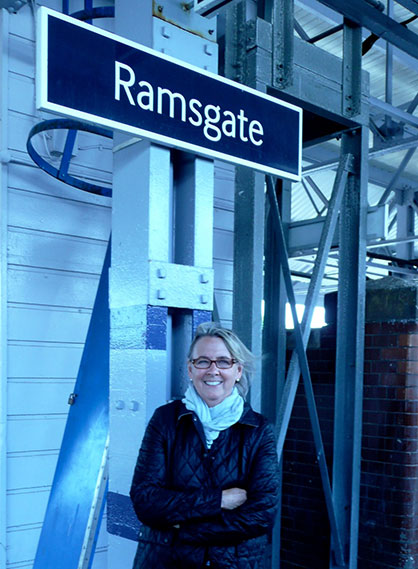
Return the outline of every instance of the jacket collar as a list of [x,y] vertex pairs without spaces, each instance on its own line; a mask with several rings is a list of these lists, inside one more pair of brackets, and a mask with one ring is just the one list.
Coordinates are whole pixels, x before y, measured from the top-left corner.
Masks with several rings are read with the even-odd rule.
[[259,422],[258,418],[256,414],[249,404],[246,402],[244,402],[244,408],[243,413],[239,421],[238,422],[246,425],[254,427],[258,426]]
[[[239,423],[254,427],[258,426],[259,422],[256,414],[248,403],[244,401],[244,408],[243,413],[241,417],[238,422]],[[190,415],[194,416],[195,415],[193,411],[187,409],[183,402],[180,400],[181,405],[177,419],[178,422],[184,417]]]

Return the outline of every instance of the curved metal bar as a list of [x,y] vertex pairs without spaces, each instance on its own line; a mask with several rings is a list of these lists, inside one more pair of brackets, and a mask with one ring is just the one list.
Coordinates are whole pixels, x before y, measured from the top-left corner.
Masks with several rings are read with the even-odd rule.
[[[52,176],[76,188],[95,194],[111,197],[112,193],[111,189],[84,181],[68,174],[68,170],[72,147],[75,137],[75,131],[80,130],[109,138],[113,137],[112,132],[101,127],[89,124],[82,121],[71,119],[50,119],[37,124],[30,131],[27,142],[27,149],[28,153],[34,162],[43,170]],[[56,129],[68,129],[69,131],[60,167],[57,168],[45,160],[35,149],[32,143],[32,138],[37,134],[46,131]]]

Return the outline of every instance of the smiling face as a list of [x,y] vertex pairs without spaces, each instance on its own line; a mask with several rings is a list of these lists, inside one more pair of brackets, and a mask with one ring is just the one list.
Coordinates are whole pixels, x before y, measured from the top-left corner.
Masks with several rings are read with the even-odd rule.
[[[190,377],[197,392],[209,407],[213,407],[221,402],[232,393],[233,388],[236,382],[242,375],[242,366],[238,363],[234,363],[230,369],[218,369],[213,362],[208,369],[197,369],[189,360],[188,367],[189,378]],[[191,360],[203,357],[213,361],[222,358],[231,359],[232,357],[224,342],[221,338],[210,336],[204,336],[197,341],[194,347]]]

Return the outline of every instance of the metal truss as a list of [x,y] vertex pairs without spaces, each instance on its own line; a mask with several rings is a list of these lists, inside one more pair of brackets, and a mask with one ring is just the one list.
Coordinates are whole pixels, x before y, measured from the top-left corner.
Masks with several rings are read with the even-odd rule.
[[273,216],[280,263],[285,283],[287,296],[291,307],[295,331],[296,349],[292,357],[280,407],[277,416],[276,431],[278,435],[278,441],[277,445],[279,457],[282,456],[284,442],[296,394],[300,373],[302,375],[320,472],[333,540],[333,551],[337,565],[341,567],[345,566],[342,543],[333,501],[330,482],[312,384],[306,353],[306,348],[309,337],[313,310],[316,304],[322,279],[325,269],[326,258],[330,249],[332,237],[335,230],[339,210],[348,173],[348,166],[351,156],[347,155],[343,159],[337,175],[332,198],[328,210],[327,220],[322,234],[318,257],[310,284],[305,306],[305,310],[301,326],[299,324],[296,309],[296,304],[288,261],[288,257],[282,222],[271,176],[267,178],[267,191]]
[[[367,52],[380,37],[386,41],[385,100],[370,96],[370,122],[369,126],[374,138],[374,144],[369,150],[369,159],[380,159],[388,153],[404,151],[404,155],[397,168],[388,179],[387,171],[377,171],[378,163],[373,163],[370,167],[370,182],[383,187],[378,204],[389,203],[389,213],[387,231],[391,236],[381,240],[382,246],[390,246],[392,255],[414,258],[414,219],[418,212],[417,186],[410,176],[405,175],[405,171],[413,156],[418,145],[418,117],[413,114],[418,105],[418,93],[406,104],[401,107],[394,107],[392,90],[393,60],[395,56],[399,58],[399,50],[394,55],[394,46],[410,56],[418,59],[418,35],[407,27],[418,17],[418,3],[414,0],[400,0],[395,3],[410,11],[411,15],[401,22],[394,20],[394,0],[388,0],[387,13],[383,13],[385,6],[378,0],[356,0],[349,3],[342,0],[320,0],[321,5],[370,30],[373,34],[363,41],[363,54]],[[304,169],[305,180],[312,180],[315,173],[330,168],[335,169],[339,158],[325,158],[326,152],[319,162],[315,161]],[[295,23],[295,29],[301,38],[310,43],[318,41],[340,31],[341,25],[332,26],[326,31],[311,38],[299,23]],[[377,247],[375,240],[368,240],[368,246]],[[313,1],[300,2],[313,8]],[[303,183],[305,192],[309,191],[306,183]],[[396,237],[392,234],[396,226]],[[318,151],[314,148],[312,156]],[[305,155],[309,159],[309,151]]]
[[[380,11],[372,2],[364,0],[350,0],[350,3],[343,0],[320,0],[323,5],[335,10],[358,25],[367,28],[378,37],[382,37],[387,41],[413,57],[418,59],[418,36],[400,23]],[[403,5],[408,4],[412,5],[417,3],[410,1],[404,0],[398,3]]]
[[[319,6],[340,13],[335,20],[327,19],[329,29],[308,33],[300,21],[295,20],[292,0],[265,0],[258,12],[264,22],[246,22],[242,4],[232,7],[226,18],[226,28],[231,34],[225,37],[225,51],[232,55],[224,60],[230,76],[257,88],[317,110],[318,124],[327,113],[346,127],[338,131],[341,142],[321,144],[314,142],[305,148],[303,180],[299,187],[322,234],[309,253],[316,253],[315,261],[300,256],[302,269],[295,264],[297,247],[292,251],[289,244],[292,228],[289,184],[267,178],[268,211],[266,228],[274,227],[275,240],[266,239],[265,290],[266,312],[264,324],[264,342],[270,367],[264,368],[262,393],[263,403],[275,420],[278,434],[278,451],[281,456],[300,376],[302,376],[331,530],[331,568],[355,569],[357,565],[358,523],[360,488],[361,410],[364,346],[365,272],[377,277],[389,271],[402,275],[416,274],[416,265],[398,252],[398,264],[389,250],[384,257],[380,249],[394,242],[385,233],[366,235],[366,222],[370,215],[367,206],[367,180],[383,189],[373,203],[380,201],[379,212],[387,215],[392,203],[392,220],[399,204],[415,216],[418,206],[408,195],[398,193],[411,179],[406,169],[418,144],[417,120],[413,113],[417,103],[417,97],[398,108],[392,105],[390,78],[386,79],[386,99],[370,101],[362,72],[361,52],[382,37],[411,57],[418,56],[416,34],[383,12],[380,0],[299,1],[315,9]],[[324,289],[335,288],[338,276],[337,341],[333,473],[331,492],[306,352],[314,307]],[[234,269],[234,297],[254,312],[259,309],[258,289],[253,285],[255,270],[252,258],[244,274]],[[284,381],[284,305],[287,297],[290,303],[294,322],[296,346]],[[324,69],[327,54],[311,45],[342,32],[342,62],[329,57],[333,69]],[[377,164],[368,165],[368,159],[401,150],[405,152],[403,167],[390,174]],[[236,182],[236,218],[243,216],[238,201],[258,185],[241,179]],[[316,176],[318,171],[331,169],[337,170],[331,197]],[[259,230],[247,248],[253,256],[253,240],[258,246],[262,239],[259,209],[247,206]],[[300,284],[300,290],[307,290],[303,320],[298,324],[296,313],[296,297]],[[248,233],[247,224],[234,234],[240,251]],[[414,237],[405,232],[396,234],[396,244],[413,242]],[[360,25],[367,27],[375,36],[365,46]],[[277,543],[273,540],[273,567],[278,565]],[[259,323],[249,314],[246,325],[253,329]],[[389,47],[386,69],[390,77],[392,54]],[[369,129],[374,133],[373,147],[368,151]],[[374,251],[366,257],[366,239]],[[323,94],[324,100],[315,100],[314,92]],[[343,221],[336,232],[339,211]],[[249,41],[248,30],[255,32]],[[279,209],[276,191],[281,201]],[[276,383],[273,397],[272,382]]]

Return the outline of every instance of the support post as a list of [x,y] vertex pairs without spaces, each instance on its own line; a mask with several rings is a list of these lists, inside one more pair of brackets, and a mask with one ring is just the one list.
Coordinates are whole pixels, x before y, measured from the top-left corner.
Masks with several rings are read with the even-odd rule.
[[[233,328],[245,343],[257,356],[261,356],[263,281],[264,228],[264,192],[265,184],[263,175],[243,167],[237,167],[235,179],[234,260]],[[271,24],[258,18],[247,21],[243,3],[228,10],[227,23],[225,69],[231,79],[239,80],[249,86],[264,92],[271,81]],[[251,402],[255,409],[261,410],[261,359],[258,358],[251,391]]]
[[[344,554],[349,569],[356,569],[357,564],[359,510],[362,406],[363,365],[364,351],[365,270],[366,254],[367,176],[368,136],[367,127],[360,127],[354,132],[343,135],[342,146],[344,152],[351,153],[354,157],[354,173],[349,174],[341,212],[339,263],[339,283],[338,294],[335,405],[333,471],[333,499],[342,536]],[[331,568],[336,567],[335,561],[331,560]]]
[[234,285],[233,308],[233,328],[247,346],[257,357],[256,368],[251,389],[251,402],[256,411],[261,409],[261,331],[262,323],[261,316],[263,293],[263,258],[264,236],[264,176],[239,166],[236,171],[235,202],[234,233]]
[[[114,144],[114,158],[112,263],[110,281],[111,333],[110,371],[110,447],[108,503],[109,567],[132,567],[139,525],[128,496],[137,454],[146,425],[155,408],[183,394],[181,373],[185,373],[186,350],[197,322],[210,319],[213,299],[213,280],[212,257],[214,167],[213,161],[184,154],[156,144],[115,133]],[[134,12],[130,2],[115,0],[115,33],[162,52],[179,57],[194,65],[209,67],[216,72],[217,46],[211,38],[212,23],[191,11],[184,10],[177,0],[165,0],[157,5],[151,0],[143,0]],[[205,29],[205,38],[187,31],[196,28],[195,23]],[[141,10],[141,21],[134,17]]]
[[[286,364],[286,343],[287,339],[285,323],[286,293],[284,281],[280,266],[276,240],[272,238],[274,230],[274,222],[270,205],[266,200],[265,256],[264,273],[264,311],[263,334],[263,364],[262,387],[262,413],[275,425],[284,387]],[[278,180],[275,189],[284,227],[285,237],[290,218],[291,198],[291,182],[283,180]],[[272,543],[271,568],[278,568],[280,564],[281,522],[281,499],[273,530]]]
[[[397,212],[396,217],[397,238],[402,239],[406,239],[415,235],[415,213],[411,205],[414,199],[414,189],[403,189],[401,190],[397,190],[395,200]],[[414,259],[414,241],[406,241],[396,246],[397,258],[408,260]]]
[[293,82],[294,35],[294,0],[274,0],[272,17],[273,29],[273,86],[279,89],[284,89],[290,87]]
[[[338,295],[334,435],[333,474],[333,499],[337,515],[337,522],[340,529],[344,555],[348,569],[357,569],[359,510],[363,372],[364,350],[365,278],[366,262],[367,214],[368,152],[368,126],[359,126],[356,130],[344,134],[342,138],[342,153],[350,153],[354,157],[353,170],[348,178],[341,212],[339,262],[339,280]],[[361,113],[361,45],[362,41],[361,28],[345,18],[343,37],[343,114],[354,116]],[[331,558],[331,568],[337,567],[336,561]]]

